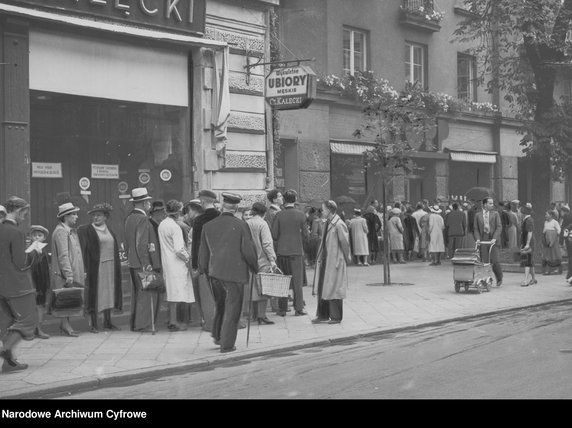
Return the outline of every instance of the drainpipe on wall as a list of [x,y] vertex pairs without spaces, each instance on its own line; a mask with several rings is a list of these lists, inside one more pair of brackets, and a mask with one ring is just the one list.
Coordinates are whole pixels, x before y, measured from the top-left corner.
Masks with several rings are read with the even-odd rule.
[[[501,138],[500,134],[502,119],[502,113],[492,113],[495,115],[492,130],[493,149],[498,153],[497,158],[497,162],[493,168],[493,188],[498,198],[497,202],[505,199],[503,181],[503,169],[501,151]],[[500,106],[499,73],[499,41],[498,24],[496,21],[496,15],[493,11],[492,15],[495,20],[492,25],[492,58],[491,58],[493,86],[492,99],[493,105]],[[495,6],[495,2],[493,2],[493,9]]]

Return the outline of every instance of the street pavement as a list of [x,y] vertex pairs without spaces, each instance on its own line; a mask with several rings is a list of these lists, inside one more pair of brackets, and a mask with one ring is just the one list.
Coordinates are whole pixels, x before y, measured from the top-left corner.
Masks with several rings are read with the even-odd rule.
[[235,352],[221,354],[209,334],[198,327],[190,327],[185,331],[171,332],[167,330],[163,309],[156,334],[130,332],[127,325],[128,311],[113,319],[122,327],[121,331],[90,333],[84,328],[78,338],[61,336],[57,331],[57,320],[46,318],[46,331],[53,335],[48,340],[21,341],[15,352],[19,361],[30,364],[26,371],[0,374],[0,398],[37,398],[48,394],[109,385],[116,382],[188,371],[231,360],[238,360],[271,353],[314,346],[322,346],[352,338],[369,336],[490,314],[564,301],[572,301],[572,287],[567,284],[564,275],[537,276],[538,284],[527,287],[519,286],[524,276],[520,268],[506,264],[502,287],[492,287],[490,292],[479,293],[475,290],[455,292],[453,278],[453,265],[447,260],[440,266],[430,266],[426,263],[416,261],[405,264],[391,264],[391,285],[383,285],[383,265],[364,267],[352,265],[348,267],[349,290],[343,306],[343,320],[341,324],[311,324],[316,308],[316,298],[312,296],[311,283],[315,270],[308,268],[307,274],[310,285],[304,288],[307,316],[294,316],[293,310],[284,317],[279,317],[269,310],[268,314],[274,325],[251,323],[248,348],[246,344],[247,328],[239,329]]

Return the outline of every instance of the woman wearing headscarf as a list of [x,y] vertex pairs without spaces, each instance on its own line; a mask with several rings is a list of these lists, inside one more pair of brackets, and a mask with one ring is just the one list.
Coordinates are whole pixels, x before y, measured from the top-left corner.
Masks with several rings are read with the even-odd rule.
[[406,263],[403,257],[404,245],[403,235],[404,229],[400,216],[402,211],[398,208],[394,207],[389,210],[390,217],[387,223],[389,240],[390,257],[393,262],[402,264]]
[[346,296],[347,286],[347,265],[351,260],[349,234],[346,223],[336,214],[337,206],[334,201],[328,200],[322,204],[322,212],[327,221],[324,227],[321,243],[319,247],[312,291],[312,295],[318,297],[316,317],[311,323],[318,323],[339,324],[343,317],[343,300]]
[[195,301],[193,289],[188,268],[188,264],[190,257],[184,237],[184,233],[177,221],[183,207],[182,203],[176,200],[169,200],[166,205],[166,210],[167,216],[160,224],[158,229],[161,252],[162,268],[166,289],[166,299],[169,303],[169,320],[168,329],[173,332],[187,329],[184,325],[177,323],[177,302],[193,303]]
[[82,251],[85,269],[87,274],[85,305],[86,312],[90,315],[90,332],[99,333],[98,320],[98,314],[103,313],[103,328],[111,330],[121,330],[111,322],[111,313],[113,309],[122,310],[123,296],[121,278],[121,267],[119,253],[119,247],[116,234],[106,225],[113,207],[105,202],[94,206],[88,213],[91,217],[91,223],[78,227],[78,234]]
[[[52,253],[51,268],[52,276],[51,281],[52,289],[56,290],[69,287],[76,285],[83,287],[86,280],[85,270],[81,247],[76,229],[74,227],[77,221],[79,208],[68,202],[59,206],[57,216],[59,221],[52,234]],[[60,330],[63,334],[72,337],[78,337],[79,335],[72,327],[68,316],[64,316],[61,321]]]
[[545,212],[545,219],[542,238],[543,250],[543,275],[549,275],[555,273],[562,274],[562,259],[560,247],[560,239],[561,227],[553,210],[549,210]]
[[435,205],[430,208],[431,212],[429,216],[428,223],[429,240],[428,251],[432,260],[430,265],[441,265],[441,253],[445,252],[443,231],[445,227],[443,218],[441,214],[442,210],[438,205]]

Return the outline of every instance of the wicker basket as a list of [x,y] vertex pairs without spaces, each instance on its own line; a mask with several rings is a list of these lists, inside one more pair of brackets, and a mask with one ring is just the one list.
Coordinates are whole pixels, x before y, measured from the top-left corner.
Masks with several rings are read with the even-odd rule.
[[292,275],[286,275],[279,273],[258,273],[261,289],[261,294],[263,295],[275,297],[288,297]]

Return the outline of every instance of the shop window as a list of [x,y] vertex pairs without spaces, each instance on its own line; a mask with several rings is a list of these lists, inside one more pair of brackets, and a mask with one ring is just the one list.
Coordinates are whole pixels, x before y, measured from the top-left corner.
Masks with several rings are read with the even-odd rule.
[[[183,199],[183,175],[183,159],[189,156],[187,121],[188,109],[184,107],[122,101],[47,92],[31,91],[31,162],[46,163],[57,163],[61,165],[61,178],[32,177],[32,206],[42,208],[32,210],[32,221],[50,228],[54,226],[57,205],[68,200],[81,207],[79,223],[88,222],[87,209],[96,203],[109,202],[114,208],[111,218],[115,232],[121,235],[125,218],[132,208],[127,196],[134,187],[146,187],[154,199]],[[91,184],[87,191],[82,192],[79,182],[82,177],[87,177]]]
[[343,31],[343,66],[344,72],[352,75],[357,71],[363,71],[367,69],[367,49],[366,44],[367,40],[366,36],[366,32],[345,27]]
[[331,153],[331,194],[334,199],[340,196],[348,196],[355,200],[359,206],[363,204],[367,196],[366,183],[366,178],[363,157],[361,156]]
[[427,46],[410,43],[406,43],[405,46],[404,58],[405,72],[405,81],[413,83],[418,82],[424,89],[427,85],[428,78],[426,74],[427,72]]
[[477,85],[476,74],[476,62],[475,57],[459,53],[457,56],[457,97],[460,99],[464,99],[468,101],[477,101],[476,92]]

